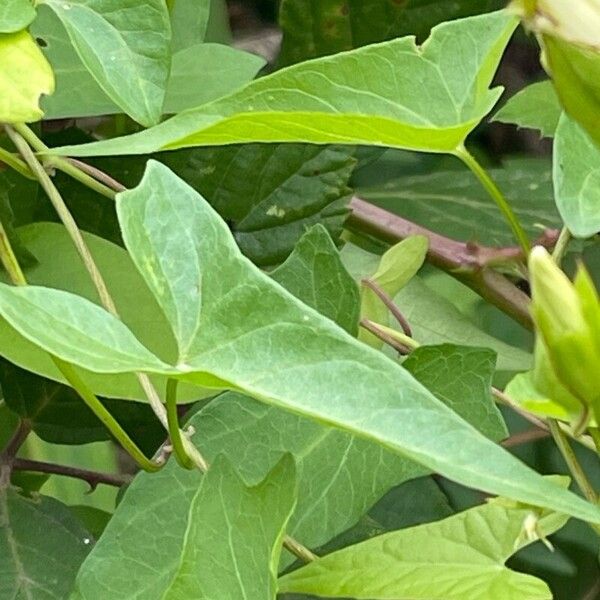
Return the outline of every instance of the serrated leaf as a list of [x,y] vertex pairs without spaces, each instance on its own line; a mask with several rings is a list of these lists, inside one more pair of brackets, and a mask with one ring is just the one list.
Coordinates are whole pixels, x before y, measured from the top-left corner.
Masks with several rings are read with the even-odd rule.
[[[505,567],[506,560],[519,549],[538,539],[540,531],[545,537],[561,528],[569,519],[560,514],[508,505],[499,499],[440,521],[386,534],[324,557],[280,579],[280,591],[309,593],[333,598],[348,597],[373,600],[391,600],[402,598],[439,600],[552,600],[552,595],[546,583],[529,575],[518,573]],[[537,528],[530,539],[526,534],[530,521]]]
[[547,80],[529,85],[509,99],[503,107],[493,116],[492,121],[517,125],[518,127],[539,130],[543,137],[554,137],[561,114],[563,110],[551,81]]
[[360,299],[358,287],[342,263],[338,251],[325,228],[321,225],[315,225],[299,241],[290,257],[279,267],[271,273],[271,277],[299,299],[336,323],[352,335],[357,335],[360,306]]
[[582,127],[564,114],[557,128],[554,150],[554,184],[556,203],[565,224],[576,237],[586,238],[594,235],[600,231],[600,148]]
[[[478,182],[469,171],[443,168],[430,173],[404,176],[391,179],[375,186],[358,187],[357,194],[375,204],[438,233],[457,240],[473,241],[492,246],[509,246],[514,244],[514,237],[494,202],[484,194]],[[502,167],[489,169],[490,174],[503,191],[523,227],[533,239],[539,237],[544,228],[561,228],[562,222],[553,201],[552,166],[548,159],[508,159]]]
[[[168,360],[176,356],[176,345],[165,317],[126,252],[118,246],[96,236],[84,233],[84,238],[105,278],[123,320],[141,342],[154,353]],[[23,245],[36,259],[36,263],[25,270],[28,281],[33,284],[72,292],[99,304],[97,293],[81,260],[66,230],[58,224],[46,223],[35,223],[16,230]],[[4,320],[0,318],[0,354],[13,363],[55,381],[64,382],[62,377],[46,353],[22,336]],[[79,374],[97,395],[105,397],[143,400],[145,396],[133,374],[117,374],[105,375],[79,370]],[[203,396],[197,387],[180,385],[178,397],[182,401],[194,401]],[[153,377],[154,382],[161,395],[165,391],[166,378]]]
[[400,2],[385,0],[283,0],[280,7],[279,20],[284,35],[280,59],[281,64],[289,64],[316,57],[335,53],[405,35],[414,34],[419,39],[425,39],[433,26],[445,21],[490,11],[503,6],[498,0],[461,0],[453,2],[442,0],[408,0]]
[[62,22],[82,62],[107,96],[135,120],[148,128],[157,123],[161,117],[170,65],[171,32],[168,12],[164,0],[44,0]]
[[72,587],[77,571],[91,547],[92,540],[90,535],[72,515],[64,505],[51,498],[40,496],[35,499],[22,497],[14,488],[0,489],[0,579],[0,598],[8,598],[50,600],[67,597]]
[[495,370],[496,356],[492,350],[446,345],[421,347],[413,351],[402,364],[415,378],[440,399],[489,438],[498,442],[508,437],[508,431],[500,413],[493,400],[491,393],[492,381]]
[[14,33],[24,29],[33,21],[36,15],[36,11],[30,0],[3,0],[0,10],[0,33]]
[[179,368],[188,373],[182,378],[202,384],[217,379],[225,387],[234,388],[266,402],[371,439],[457,481],[486,491],[553,508],[594,521],[600,519],[600,510],[545,481],[463,421],[390,359],[351,338],[348,334],[292,296],[241,255],[226,224],[220,220],[207,202],[164,166],[151,160],[140,186],[117,196],[117,208],[125,242],[133,259],[170,320],[180,348]]
[[123,323],[95,304],[81,297],[59,290],[35,286],[15,287],[0,283],[0,314],[24,337],[48,352],[74,364],[91,366],[94,371],[100,373],[114,373],[149,370],[167,373],[172,369],[144,347]]
[[414,38],[408,37],[297,65],[257,80],[231,96],[180,115],[148,131],[118,139],[74,147],[63,147],[55,152],[81,156],[144,153],[189,146],[219,145],[243,142],[282,142],[335,143],[386,146],[429,152],[453,152],[496,103],[501,91],[489,87],[505,46],[516,26],[516,20],[504,11],[441,24],[434,29],[428,41],[421,47],[416,46]]
[[[156,509],[170,500],[168,495],[153,497],[140,494],[139,477],[127,492],[99,543],[84,564],[78,576],[74,599],[100,598],[99,592],[115,599],[139,596],[149,600],[156,599],[173,600],[183,598],[245,598],[274,600],[276,591],[276,571],[284,530],[295,502],[294,463],[288,455],[278,463],[262,482],[254,487],[247,487],[227,461],[219,458],[205,476],[187,473],[188,479],[192,477],[198,482],[186,495],[187,505],[182,511],[170,511],[168,540],[159,546],[145,546],[147,539],[138,539],[132,548],[140,559],[126,554],[133,524],[142,521],[149,525],[157,516]],[[178,502],[171,502],[170,507],[177,508]],[[107,556],[120,560],[106,560]],[[175,537],[175,532],[185,534]]]
[[0,74],[0,122],[13,123],[34,122],[42,118],[43,113],[39,106],[39,101],[42,94],[51,94],[54,89],[54,76],[49,65],[30,34],[26,31],[21,31],[14,33],[0,33],[0,63],[2,67]]
[[[367,277],[385,293],[391,298],[395,297],[399,292],[417,273],[424,263],[428,249],[428,240],[423,236],[411,236],[393,246],[383,254],[376,271]],[[377,295],[374,290],[361,282],[361,318],[365,318],[380,324],[387,324],[389,320],[389,310]],[[380,348],[383,344],[377,337],[363,329],[358,338],[376,348]]]

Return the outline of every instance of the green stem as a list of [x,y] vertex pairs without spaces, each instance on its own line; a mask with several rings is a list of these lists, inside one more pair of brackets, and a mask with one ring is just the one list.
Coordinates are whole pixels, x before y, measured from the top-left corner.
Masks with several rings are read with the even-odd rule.
[[[91,409],[109,429],[114,436],[132,456],[144,470],[157,471],[161,466],[147,459],[127,434],[78,375],[73,366],[52,355],[50,356],[61,373]],[[0,234],[0,259],[5,267],[13,284],[19,286],[27,286],[27,280],[15,256],[11,245],[5,235]],[[0,228],[3,233],[4,229],[0,221]]]
[[35,177],[27,166],[26,163],[16,156],[2,147],[0,147],[0,161],[16,171],[21,175],[29,179],[35,179]]
[[559,238],[553,251],[552,256],[556,264],[560,266],[572,237],[569,230],[566,226],[561,229]]
[[162,465],[148,459],[100,401],[96,396],[88,387],[78,374],[72,365],[55,356],[51,356],[54,363],[71,386],[77,392],[87,405],[109,430],[117,440],[143,470],[150,472],[155,472],[161,469]]
[[506,198],[497,185],[482,166],[470,152],[464,146],[460,146],[454,153],[474,174],[494,201],[504,216],[512,230],[515,237],[524,253],[527,257],[531,249],[529,239]]
[[553,438],[567,465],[574,479],[586,498],[594,504],[598,504],[598,497],[592,485],[588,479],[575,454],[569,442],[567,437],[555,420],[549,418],[548,423]]
[[72,164],[70,160],[62,157],[51,155],[46,155],[49,149],[35,134],[26,124],[15,124],[10,127],[15,131],[38,153],[45,154],[43,160],[46,165],[57,169],[67,174],[89,188],[110,199],[114,200],[116,194],[110,188],[95,179],[76,166]]
[[194,464],[188,455],[186,451],[178,421],[177,402],[177,393],[178,381],[169,377],[167,382],[166,395],[166,400],[168,424],[168,430],[174,453],[178,463],[183,467],[187,469],[194,469]]
[[422,346],[421,344],[411,337],[405,334],[387,326],[371,321],[371,322],[375,327],[383,332],[391,338],[407,347],[411,350],[414,350]]
[[3,225],[0,220],[0,260],[14,285],[21,286],[27,285],[26,279],[15,255]]
[[6,130],[9,136],[42,186],[73,241],[98,292],[101,302],[110,313],[115,314],[116,309],[105,282],[73,217],[52,180],[33,152],[26,140],[10,126],[6,126]]

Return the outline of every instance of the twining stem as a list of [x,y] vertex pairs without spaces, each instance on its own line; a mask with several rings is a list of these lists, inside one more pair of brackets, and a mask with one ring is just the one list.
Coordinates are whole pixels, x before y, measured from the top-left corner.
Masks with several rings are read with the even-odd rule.
[[551,434],[569,469],[574,479],[586,498],[594,504],[598,504],[598,497],[591,483],[577,459],[573,450],[566,436],[555,420],[549,418],[548,422]]
[[177,393],[178,381],[169,377],[167,382],[166,395],[166,401],[168,424],[168,428],[171,444],[178,463],[184,468],[189,469],[193,469],[194,465],[187,453],[184,445],[182,433],[179,427],[177,408]]
[[412,331],[410,325],[405,317],[393,300],[376,282],[367,278],[362,280],[361,284],[372,290],[388,309],[400,325],[402,329],[407,336],[412,337]]
[[[108,428],[114,436],[133,457],[142,469],[149,471],[157,471],[162,465],[147,459],[143,453],[107,410],[79,376],[72,365],[50,354],[51,359],[59,371],[94,413]],[[0,235],[0,260],[5,267],[13,284],[17,286],[27,286],[27,280],[15,256],[10,242],[5,235]],[[5,231],[0,220],[0,231]]]
[[516,239],[524,252],[525,256],[528,256],[530,249],[530,242],[528,237],[506,198],[497,185],[482,166],[470,152],[464,146],[460,146],[454,153],[473,173],[478,179],[500,210],[511,228]]
[[13,470],[18,471],[34,472],[68,477],[84,481],[89,484],[92,492],[100,484],[116,487],[120,487],[129,483],[134,479],[131,476],[118,474],[98,472],[70,466],[50,463],[29,459],[15,458],[13,462]]
[[[47,166],[55,168],[67,174],[89,188],[110,199],[114,199],[114,193],[107,187],[80,169],[76,167],[70,159],[52,155],[44,156],[44,162]],[[21,135],[33,149],[37,152],[42,154],[47,153],[50,149],[35,134],[26,124],[13,124],[10,127]]]
[[35,177],[30,170],[26,164],[21,159],[2,147],[0,147],[0,162],[5,164],[16,171],[21,175],[29,179],[35,179]]
[[74,369],[72,365],[56,357],[52,357],[54,362],[60,370],[67,381],[78,393],[89,407],[99,419],[111,432],[122,446],[132,457],[143,470],[153,472],[160,470],[163,465],[147,458],[121,427],[112,415],[89,388]]
[[[90,188],[94,189],[103,195],[114,200],[117,193],[126,189],[120,183],[87,165],[83,168],[84,163],[52,156],[51,164]],[[163,405],[154,387],[146,374],[137,373],[138,379],[155,413],[165,428],[170,431],[168,412]],[[204,473],[210,468],[208,463],[189,439],[179,431],[179,436],[170,435],[172,444],[174,438],[180,441],[185,453],[191,460],[196,468]],[[293,554],[305,562],[311,561],[317,558],[310,550],[291,537],[286,535],[283,542],[284,546]],[[47,146],[25,125],[20,125],[15,127],[24,139],[35,149],[39,152],[44,152],[48,150]],[[175,421],[176,413],[172,415],[171,422]],[[102,179],[102,183],[95,179]],[[39,163],[34,155],[32,157]],[[114,315],[118,317],[115,309]],[[31,154],[31,148],[27,146]]]
[[[52,180],[32,150],[31,143],[37,149],[43,151],[48,149],[26,125],[22,124],[14,127],[5,126],[6,131],[49,197],[56,211],[67,230],[96,288],[103,307],[115,317],[120,318],[115,304],[102,275],[98,268],[88,247],[73,217]],[[169,425],[166,410],[156,390],[147,375],[143,373],[136,373],[137,378],[153,410],[164,427],[169,431]],[[85,185],[89,185],[94,189],[101,185],[106,196],[115,199],[115,192],[81,171],[66,159],[59,159],[54,166],[60,167],[66,173],[74,176]],[[183,444],[189,456],[200,468],[205,469],[206,463],[200,453],[189,440],[184,439]],[[26,134],[26,138],[21,133]]]
[[27,285],[27,282],[18,262],[3,225],[0,220],[0,259],[5,269],[14,285],[21,286]]
[[102,304],[111,314],[116,314],[116,308],[105,282],[73,217],[52,180],[24,138],[10,126],[5,126],[7,133],[42,186],[73,241],[98,292]]

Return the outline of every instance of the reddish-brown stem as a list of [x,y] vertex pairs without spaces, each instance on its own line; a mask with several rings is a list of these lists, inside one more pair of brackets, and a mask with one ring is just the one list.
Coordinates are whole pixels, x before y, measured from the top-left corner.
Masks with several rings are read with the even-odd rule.
[[[392,244],[414,235],[426,236],[429,242],[428,262],[446,271],[475,291],[485,299],[505,312],[527,328],[532,329],[532,322],[529,312],[529,297],[504,275],[491,269],[494,266],[510,263],[520,263],[523,259],[522,251],[519,247],[493,248],[471,243],[464,243],[445,237],[391,213],[355,196],[350,203],[351,213],[347,223],[349,228],[374,236],[381,240]],[[548,229],[536,243],[551,247],[556,243],[560,232]]]
[[407,320],[393,300],[384,290],[371,279],[363,279],[362,284],[372,290],[384,304],[388,309],[400,325],[402,329],[407,336],[412,337],[412,331],[410,325]]
[[69,466],[43,462],[34,460],[16,458],[13,462],[13,470],[34,472],[64,476],[85,481],[90,487],[92,492],[99,484],[103,484],[115,487],[120,487],[132,481],[132,477],[125,475],[114,474],[98,472]]
[[539,428],[535,428],[512,435],[500,444],[506,448],[510,448],[515,447],[549,437],[550,433],[547,431]]

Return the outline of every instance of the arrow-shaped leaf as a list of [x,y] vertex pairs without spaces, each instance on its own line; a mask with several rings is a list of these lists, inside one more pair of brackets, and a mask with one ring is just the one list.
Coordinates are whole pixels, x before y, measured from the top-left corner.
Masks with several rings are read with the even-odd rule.
[[299,301],[241,255],[227,226],[198,193],[161,164],[151,160],[140,186],[117,196],[117,209],[126,244],[134,260],[172,324],[180,349],[179,368],[194,372],[184,377],[204,384],[208,374],[263,401],[338,427],[397,451],[454,480],[482,490],[553,509],[594,521],[600,521],[600,510],[543,479],[499,447],[485,438],[427,391],[395,362],[355,340],[333,323]]
[[279,591],[322,595],[329,598],[348,597],[359,599],[395,600],[401,598],[434,600],[551,600],[552,594],[544,582],[531,576],[515,572],[504,566],[508,558],[520,549],[543,536],[552,534],[566,523],[567,518],[560,514],[537,511],[525,506],[511,505],[500,498],[486,504],[439,521],[382,535],[327,556],[282,578]]
[[517,24],[517,19],[501,11],[441,24],[433,30],[430,38],[419,48],[412,36],[296,65],[255,81],[228,97],[183,113],[145,132],[110,141],[62,148],[58,152],[80,156],[149,153],[159,150],[201,145],[220,145],[241,142],[278,142],[339,143],[384,146],[431,152],[453,152],[495,104],[501,93],[500,89],[490,90],[489,86],[505,47]]

